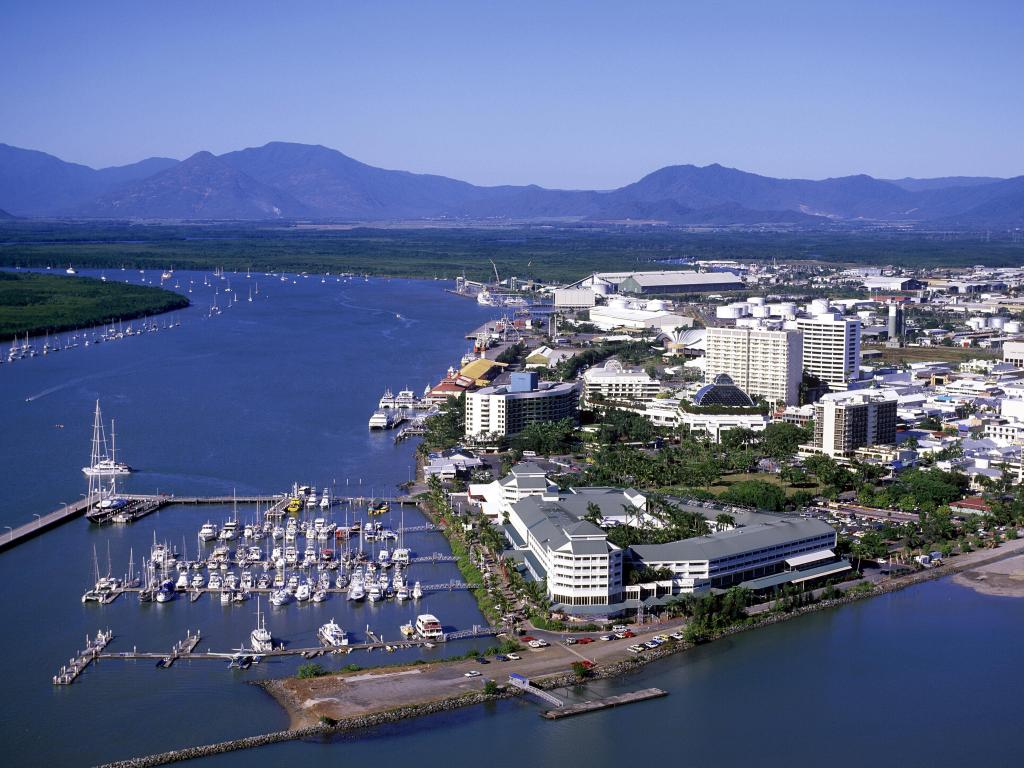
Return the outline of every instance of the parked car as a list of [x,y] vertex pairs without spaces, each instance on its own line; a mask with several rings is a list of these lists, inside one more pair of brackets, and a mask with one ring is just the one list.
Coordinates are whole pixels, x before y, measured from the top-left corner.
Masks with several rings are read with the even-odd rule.
[[501,654],[497,654],[496,656],[495,654],[494,660],[500,662],[504,662],[509,661],[509,657],[505,655]]
[[594,639],[589,637],[578,638],[578,643],[586,645],[594,642]]
[[566,645],[573,645],[577,643],[578,642],[576,638],[574,637],[569,637],[564,640]]
[[517,661],[521,659],[520,655],[513,653],[511,653],[507,655],[507,660]]
[[604,634],[606,635],[602,635],[598,638],[602,641],[609,641],[613,639],[613,636],[608,634]]
[[475,657],[476,664],[477,663],[482,665],[486,665],[490,663],[486,658],[480,657]]
[[627,625],[617,624],[612,627],[613,633],[626,632],[627,630]]
[[471,670],[464,673],[465,678],[466,677],[472,678],[481,676],[481,672],[475,670]]

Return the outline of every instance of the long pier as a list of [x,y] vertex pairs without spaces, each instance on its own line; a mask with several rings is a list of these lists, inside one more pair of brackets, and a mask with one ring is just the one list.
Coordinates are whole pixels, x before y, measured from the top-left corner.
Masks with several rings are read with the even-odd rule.
[[648,688],[622,694],[569,705],[561,705],[557,708],[543,712],[542,717],[551,720],[555,720],[646,700],[667,696],[667,691],[657,688]]
[[[178,496],[171,494],[124,494],[118,496],[132,503],[132,507],[114,522],[130,522],[170,505],[179,504],[186,505],[271,504],[267,514],[282,515],[291,499],[288,495],[206,496]],[[44,515],[35,515],[33,520],[18,527],[8,528],[6,533],[0,534],[0,551],[13,547],[66,522],[84,515],[96,499],[83,498]],[[335,504],[363,505],[372,501],[373,497],[340,496],[332,498]],[[391,504],[402,506],[415,506],[419,500],[411,496],[400,496],[387,500]]]

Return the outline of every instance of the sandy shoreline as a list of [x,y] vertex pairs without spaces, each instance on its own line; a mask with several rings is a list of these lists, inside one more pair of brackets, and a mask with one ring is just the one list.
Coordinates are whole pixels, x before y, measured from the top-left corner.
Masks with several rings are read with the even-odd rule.
[[953,580],[958,584],[968,587],[982,594],[998,596],[1015,597],[1024,597],[1024,555],[1016,555],[1002,560],[965,571],[956,575]]

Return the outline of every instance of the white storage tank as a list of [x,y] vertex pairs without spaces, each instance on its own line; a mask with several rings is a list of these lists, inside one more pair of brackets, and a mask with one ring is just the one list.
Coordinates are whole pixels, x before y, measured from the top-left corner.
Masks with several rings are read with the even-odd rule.
[[612,308],[619,309],[623,309],[627,308],[627,302],[624,298],[618,297],[614,297],[608,301],[608,306]]
[[1004,332],[1013,334],[1020,333],[1022,329],[1022,324],[1018,321],[1005,321],[1003,328]]
[[754,318],[765,318],[770,315],[769,308],[764,305],[754,305],[751,309],[751,313]]
[[814,316],[831,313],[832,309],[828,301],[824,299],[814,299],[809,306],[809,314]]
[[1004,329],[1006,321],[1004,317],[994,316],[989,321],[989,327],[996,329]]
[[738,319],[746,314],[746,309],[745,305],[725,305],[716,308],[716,318],[721,319]]
[[988,323],[987,319],[983,317],[972,317],[967,320],[967,326],[976,331],[980,331],[987,327]]
[[663,311],[667,308],[664,301],[655,299],[648,302],[645,308],[650,311]]
[[767,300],[763,297],[751,297],[746,302],[753,306],[764,306]]

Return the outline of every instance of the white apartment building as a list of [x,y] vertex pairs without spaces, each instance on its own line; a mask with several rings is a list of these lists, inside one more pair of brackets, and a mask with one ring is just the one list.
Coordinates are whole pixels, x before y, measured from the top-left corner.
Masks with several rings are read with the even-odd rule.
[[805,453],[821,453],[836,458],[849,458],[858,447],[895,443],[898,396],[891,390],[858,390],[854,391],[825,394],[815,405],[813,444],[801,447]]
[[813,317],[796,320],[796,327],[803,333],[803,369],[826,382],[833,391],[846,389],[849,382],[858,378],[860,374],[861,352],[861,323],[859,318],[846,318],[830,312]]
[[641,403],[653,400],[660,390],[661,386],[659,381],[651,377],[640,368],[624,368],[618,360],[607,360],[604,366],[590,368],[583,374],[584,386],[584,398],[589,405],[598,402],[623,403]]
[[761,396],[770,402],[794,405],[798,402],[799,388],[802,375],[801,354],[801,333],[793,330],[766,330],[747,328],[708,328],[706,335],[706,358],[705,371],[706,381],[712,382],[718,374],[726,373],[738,387],[751,396]]

